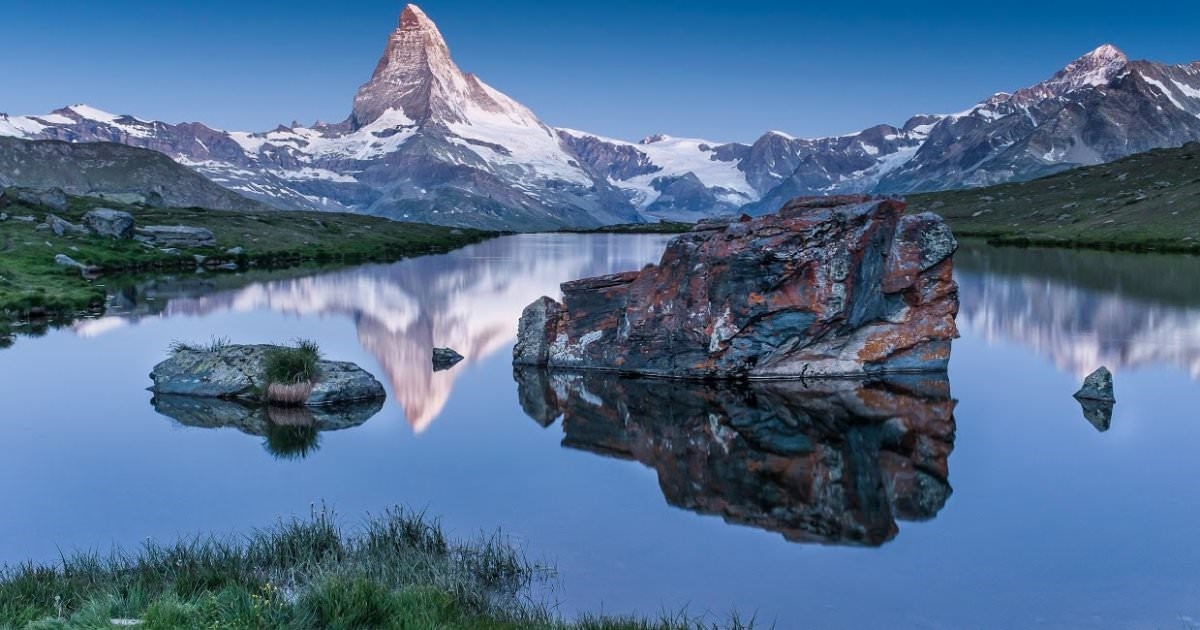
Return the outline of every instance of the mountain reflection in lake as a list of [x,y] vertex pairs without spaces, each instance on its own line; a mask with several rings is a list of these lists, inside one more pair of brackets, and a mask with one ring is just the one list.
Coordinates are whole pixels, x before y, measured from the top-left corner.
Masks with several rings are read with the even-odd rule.
[[868,381],[849,379],[728,383],[626,378],[604,373],[515,369],[522,408],[543,427],[562,417],[564,446],[612,457],[635,460],[655,470],[667,503],[699,513],[719,515],[728,522],[779,532],[789,541],[878,547],[898,533],[897,520],[926,520],[935,516],[949,498],[948,457],[953,447],[955,426],[948,379],[934,375]]
[[990,340],[1007,339],[1027,346],[1079,378],[1103,364],[1114,370],[1168,363],[1189,372],[1194,379],[1200,376],[1200,257],[1045,249],[996,248],[966,243],[955,256],[956,277],[960,287],[959,327]]

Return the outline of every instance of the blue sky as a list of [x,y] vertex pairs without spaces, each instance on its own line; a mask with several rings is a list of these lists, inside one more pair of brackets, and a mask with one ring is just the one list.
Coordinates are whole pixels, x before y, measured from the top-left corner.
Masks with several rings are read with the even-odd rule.
[[[659,133],[748,142],[770,128],[802,136],[840,134],[883,122],[898,124],[914,113],[958,111],[998,90],[1011,90],[1045,78],[1080,54],[1108,41],[1132,56],[1176,63],[1200,60],[1200,3],[1016,2],[774,2],[756,1],[582,2],[428,0],[419,4],[445,34],[458,65],[531,107],[545,122],[628,139]],[[404,3],[387,0],[297,0],[174,2],[139,0],[4,0],[0,21],[0,111],[16,114],[41,113],[82,101],[110,111],[175,122],[196,120],[224,129],[264,130],[289,121],[341,120],[348,114],[355,89],[368,78]]]

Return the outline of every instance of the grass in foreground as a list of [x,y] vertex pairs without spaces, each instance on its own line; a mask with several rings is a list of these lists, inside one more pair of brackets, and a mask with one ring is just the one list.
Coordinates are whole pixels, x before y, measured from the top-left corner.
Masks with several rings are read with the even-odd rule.
[[439,526],[419,514],[394,508],[349,532],[341,527],[331,512],[315,510],[310,519],[286,521],[238,540],[198,539],[166,545],[149,542],[136,553],[86,554],[65,557],[53,566],[28,564],[0,570],[0,629],[112,628],[115,623],[136,623],[147,630],[216,628],[377,629],[461,628],[508,629],[646,629],[751,628],[755,622],[735,619],[718,625],[680,613],[649,619],[589,616],[570,623],[557,617],[547,605],[535,603],[534,587],[553,578],[552,570],[528,562],[512,545],[497,536],[465,544],[448,539]]
[[[124,205],[76,196],[66,211],[16,204],[3,209],[11,218],[0,223],[0,314],[10,320],[32,315],[66,316],[103,307],[105,292],[100,283],[83,278],[78,270],[55,265],[55,255],[64,254],[86,265],[98,268],[111,278],[115,274],[195,268],[197,254],[213,261],[236,262],[240,268],[280,268],[306,264],[336,265],[394,261],[404,257],[447,251],[488,238],[491,232],[398,222],[376,217],[340,213],[288,212],[240,213],[199,209],[153,208]],[[132,241],[117,241],[82,235],[57,236],[52,232],[35,228],[50,212],[77,224],[86,212],[98,206],[130,211],[139,225],[183,225],[208,228],[216,235],[216,247],[164,251]],[[33,223],[14,219],[22,216],[33,216]],[[228,250],[241,247],[241,253],[229,254]]]

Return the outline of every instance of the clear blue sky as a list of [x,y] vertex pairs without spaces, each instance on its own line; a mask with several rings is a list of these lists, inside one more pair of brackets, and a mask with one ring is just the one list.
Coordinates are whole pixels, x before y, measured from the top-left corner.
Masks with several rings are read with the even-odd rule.
[[[883,122],[900,124],[912,113],[958,111],[992,93],[1036,82],[1100,43],[1112,42],[1131,56],[1176,63],[1200,60],[1200,2],[900,2],[628,1],[584,2],[428,0],[419,4],[440,26],[459,65],[531,107],[545,122],[633,140],[655,132],[748,142],[770,128],[802,136],[840,134]],[[184,3],[159,0],[5,0],[0,15],[0,110],[14,114],[39,113],[80,101],[111,111],[170,121],[199,121],[224,129],[265,130],[283,122],[344,119],[356,88],[368,78],[404,3],[390,0],[210,0]]]

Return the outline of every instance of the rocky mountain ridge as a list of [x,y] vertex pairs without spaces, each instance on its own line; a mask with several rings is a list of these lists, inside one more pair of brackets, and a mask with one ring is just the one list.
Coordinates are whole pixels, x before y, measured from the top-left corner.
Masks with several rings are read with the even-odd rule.
[[81,104],[39,116],[0,116],[0,135],[74,142],[115,142],[159,151],[233,191],[279,208],[352,211],[415,221],[502,229],[535,230],[673,219],[690,220],[733,212],[766,213],[797,196],[858,192],[905,193],[1029,179],[1081,165],[1102,163],[1145,150],[1200,140],[1200,63],[1173,65],[1131,60],[1110,44],[1098,47],[1037,85],[992,96],[958,114],[915,116],[900,126],[881,125],[838,137],[802,139],[772,130],[748,145],[656,135],[635,143],[547,125],[520,103],[458,68],[437,25],[415,5],[407,5],[370,80],[357,91],[350,116],[341,123],[292,124],[261,133],[225,132],[197,123],[172,124],[110,114]]

